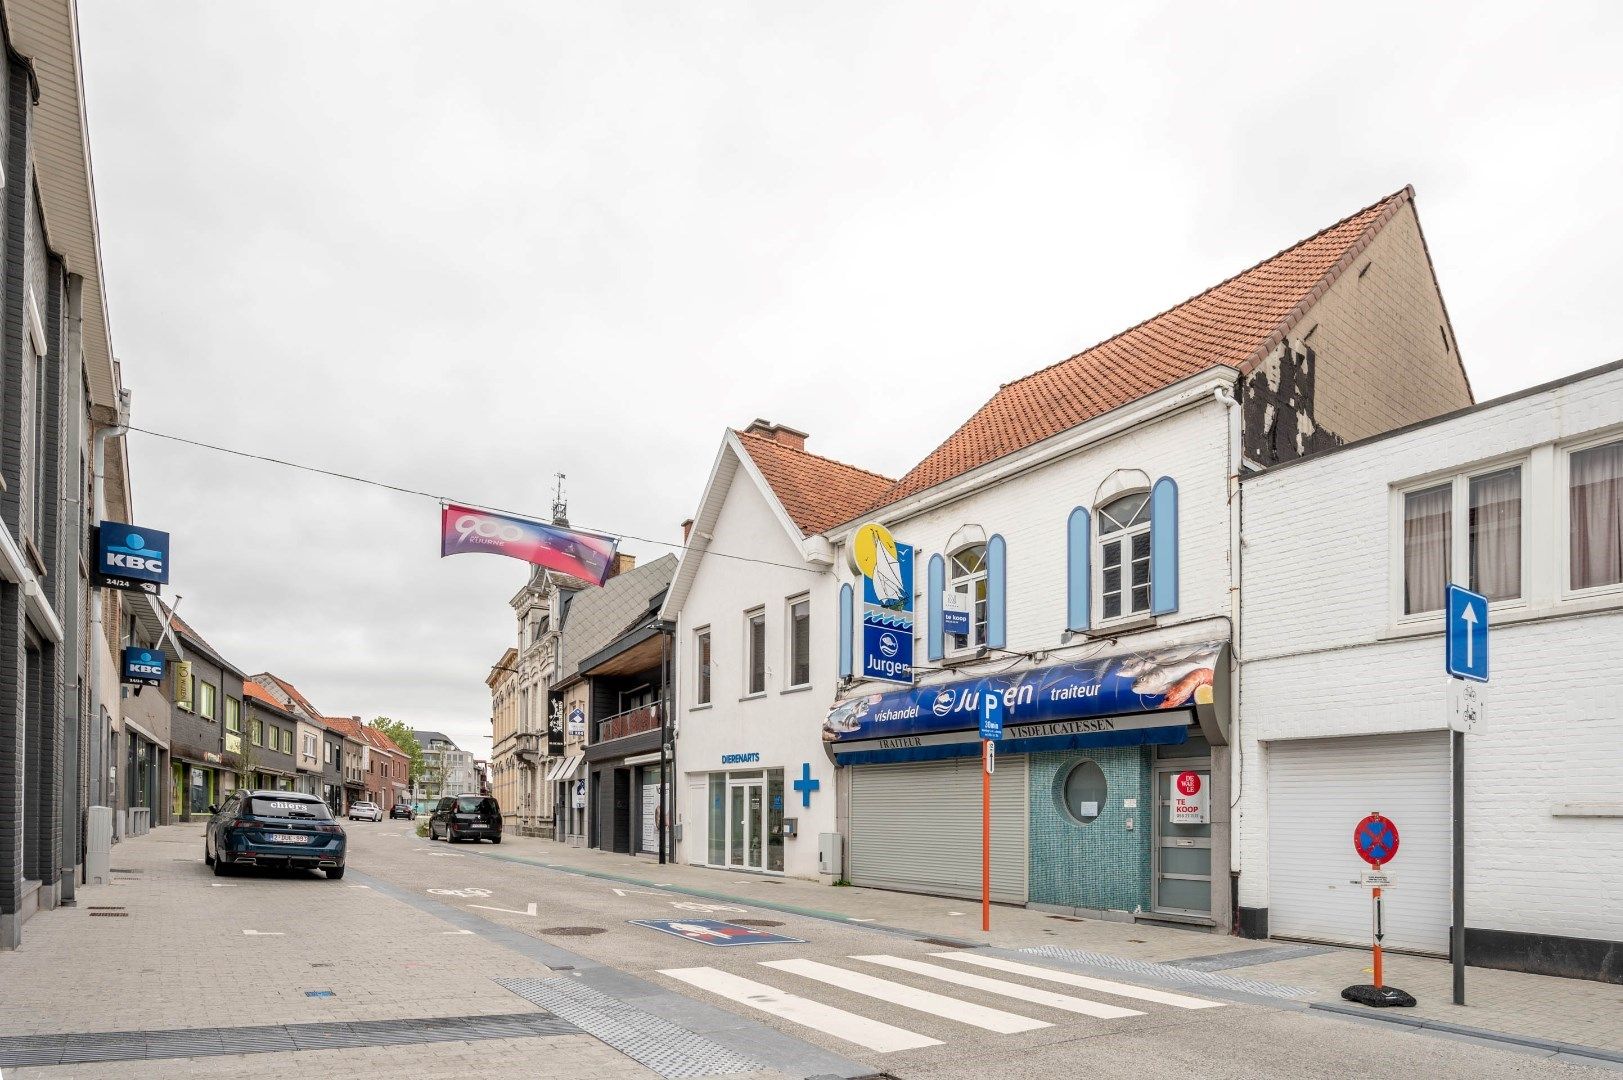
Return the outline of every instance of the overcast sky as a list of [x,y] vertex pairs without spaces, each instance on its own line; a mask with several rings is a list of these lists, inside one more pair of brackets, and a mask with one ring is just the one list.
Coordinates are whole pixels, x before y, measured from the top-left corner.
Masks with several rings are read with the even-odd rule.
[[[675,541],[727,427],[761,415],[811,432],[810,449],[899,476],[1005,382],[1070,355],[1411,183],[1462,353],[1479,399],[1623,357],[1615,302],[1623,292],[1622,4],[1254,5],[973,5],[942,3],[247,3],[80,0],[89,117],[113,337],[138,425],[545,517],[561,470],[576,525]],[[172,531],[179,610],[239,667],[281,673],[329,713],[392,716],[488,752],[488,670],[516,635],[507,601],[527,577],[524,565],[485,555],[439,560],[436,503],[135,436],[130,436],[138,522]],[[667,549],[628,540],[624,548],[648,559]]]

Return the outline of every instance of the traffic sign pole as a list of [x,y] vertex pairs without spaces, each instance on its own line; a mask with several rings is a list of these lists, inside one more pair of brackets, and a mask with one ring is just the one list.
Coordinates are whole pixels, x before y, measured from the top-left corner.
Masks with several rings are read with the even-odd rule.
[[1464,817],[1465,813],[1464,792],[1464,760],[1465,740],[1463,731],[1453,729],[1450,733],[1451,744],[1453,821],[1452,826],[1452,903],[1451,959],[1453,970],[1453,1004],[1461,1006],[1465,1005],[1465,976]]
[[1380,886],[1374,886],[1373,891],[1373,984],[1377,990],[1383,988],[1383,962],[1382,951],[1383,927],[1382,890]]
[[982,932],[990,932],[990,845],[991,841],[990,822],[992,751],[992,740],[983,738],[983,767],[982,800],[983,804],[982,843]]
[[1353,833],[1355,852],[1376,871],[1364,876],[1365,884],[1372,884],[1372,984],[1351,985],[1342,991],[1342,998],[1373,1007],[1412,1006],[1416,1004],[1413,997],[1400,989],[1385,986],[1383,956],[1384,924],[1383,884],[1391,884],[1390,875],[1382,875],[1383,865],[1395,857],[1400,847],[1400,837],[1396,824],[1378,813],[1371,813],[1357,823]]

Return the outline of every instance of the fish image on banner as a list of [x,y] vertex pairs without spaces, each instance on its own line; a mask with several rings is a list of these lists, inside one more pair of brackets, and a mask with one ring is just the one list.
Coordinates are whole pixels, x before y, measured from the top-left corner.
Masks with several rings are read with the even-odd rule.
[[609,537],[463,506],[447,505],[442,510],[442,557],[467,553],[480,553],[502,555],[575,576],[600,586],[608,579],[614,565],[618,541]]

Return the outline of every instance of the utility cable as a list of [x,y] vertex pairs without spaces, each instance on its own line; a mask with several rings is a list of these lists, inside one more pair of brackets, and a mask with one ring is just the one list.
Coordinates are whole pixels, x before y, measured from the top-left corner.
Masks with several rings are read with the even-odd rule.
[[[505,508],[450,497],[360,476],[232,448],[131,425],[126,430],[189,446],[343,480],[407,495],[430,499],[441,505],[455,504],[538,522],[546,524],[543,517]],[[570,526],[575,531],[598,533],[605,536],[657,545],[686,553],[692,546],[627,533]],[[819,572],[803,565],[789,564],[706,548],[702,554],[738,561],[815,573]]]

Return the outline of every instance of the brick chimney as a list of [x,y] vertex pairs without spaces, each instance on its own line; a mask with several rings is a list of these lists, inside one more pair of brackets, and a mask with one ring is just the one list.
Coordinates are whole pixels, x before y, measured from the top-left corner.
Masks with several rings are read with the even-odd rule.
[[683,543],[685,546],[689,541],[694,523],[694,519],[690,518],[684,520],[681,524]]
[[636,556],[621,552],[616,552],[614,564],[609,575],[610,578],[616,577],[633,569],[636,564]]
[[746,427],[745,432],[767,438],[792,449],[804,451],[807,433],[757,417]]

